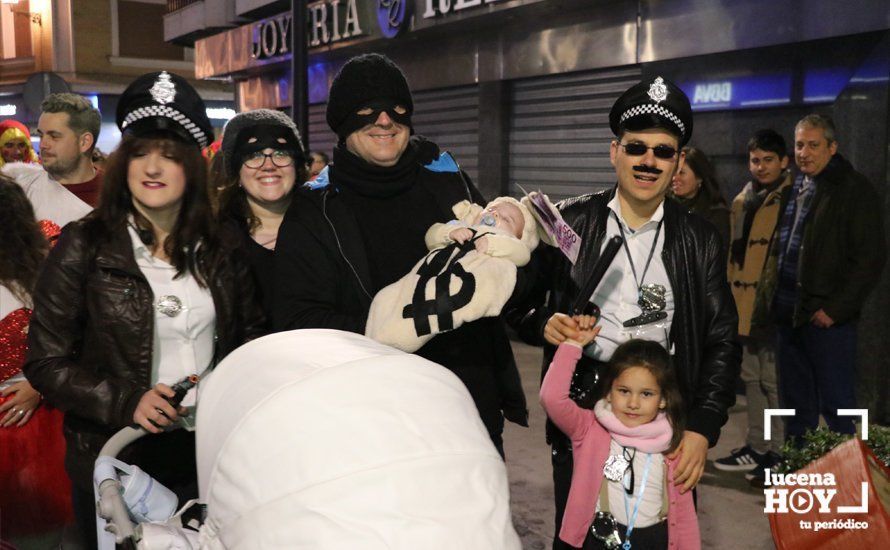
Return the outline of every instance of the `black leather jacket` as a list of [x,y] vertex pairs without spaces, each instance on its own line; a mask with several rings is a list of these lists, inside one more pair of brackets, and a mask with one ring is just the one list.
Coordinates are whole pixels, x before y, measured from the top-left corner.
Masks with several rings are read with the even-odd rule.
[[[330,328],[363,334],[373,294],[377,291],[372,285],[367,252],[353,212],[334,183],[316,190],[299,189],[280,228],[275,260],[276,267],[275,294],[272,314],[276,331],[310,328]],[[503,321],[499,318],[483,318],[438,335],[416,353],[455,372],[468,388],[490,434],[500,435],[504,418],[527,426],[527,414],[525,398]],[[436,172],[421,168],[415,184],[426,187],[435,202],[429,209],[438,213],[429,223],[448,221],[452,217],[451,206],[468,198],[477,203],[485,203],[478,191],[465,177],[454,172]],[[422,243],[423,234],[413,236]]]
[[[715,228],[702,218],[688,212],[670,198],[664,201],[664,244],[662,257],[674,294],[675,308],[670,334],[681,392],[687,410],[686,429],[705,435],[712,447],[716,442],[721,428],[728,418],[727,411],[735,402],[735,383],[740,371],[741,350],[736,342],[737,314],[727,281],[720,238]],[[583,245],[576,263],[573,267],[557,249],[541,246],[533,256],[534,269],[538,272],[536,288],[528,301],[510,311],[508,317],[523,339],[533,345],[545,345],[543,373],[549,366],[556,348],[544,342],[542,330],[554,312],[568,313],[580,289],[598,258],[606,231],[608,204],[616,192],[612,190],[565,200],[557,206],[565,220],[581,238]],[[548,426],[548,440],[552,440],[555,428]]]
[[[133,423],[133,415],[140,398],[151,386],[153,334],[153,294],[149,284],[136,263],[131,240],[126,230],[115,231],[105,239],[95,238],[97,222],[81,220],[67,225],[43,266],[34,294],[35,305],[29,332],[29,353],[23,370],[28,380],[53,405],[65,412],[64,429],[67,444],[66,467],[73,481],[84,490],[91,486],[93,464],[101,447],[116,430]],[[264,319],[254,294],[254,285],[247,268],[237,254],[228,254],[209,284],[217,316],[216,327],[215,359],[220,359],[242,344],[263,334]]]

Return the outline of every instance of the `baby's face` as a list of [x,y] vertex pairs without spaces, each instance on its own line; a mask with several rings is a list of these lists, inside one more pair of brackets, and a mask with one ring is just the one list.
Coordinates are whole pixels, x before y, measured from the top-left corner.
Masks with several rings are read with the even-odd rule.
[[487,213],[494,217],[496,227],[508,232],[517,238],[521,239],[524,227],[524,218],[522,213],[518,207],[512,204],[506,203],[497,203],[492,205],[488,205],[476,221],[477,224],[481,222],[482,217]]

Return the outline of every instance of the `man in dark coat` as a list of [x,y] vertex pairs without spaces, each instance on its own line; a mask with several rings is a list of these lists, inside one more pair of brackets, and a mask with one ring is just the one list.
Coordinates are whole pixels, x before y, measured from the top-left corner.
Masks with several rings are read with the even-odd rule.
[[784,407],[795,409],[796,415],[787,418],[786,438],[800,438],[808,429],[817,427],[820,413],[832,430],[851,434],[855,432],[854,417],[838,415],[838,409],[855,408],[854,374],[857,336],[856,322],[865,299],[877,283],[886,258],[886,247],[880,209],[882,202],[872,185],[838,153],[833,123],[827,116],[807,115],[797,125],[795,131],[795,160],[799,170],[780,220],[778,235],[778,282],[773,302],[773,314],[778,323],[778,356],[780,401]]
[[[379,54],[366,54],[347,61],[332,83],[326,115],[328,124],[340,139],[333,152],[333,165],[324,169],[308,188],[296,195],[281,227],[276,252],[275,302],[272,313],[275,329],[328,328],[364,333],[369,309],[375,293],[408,273],[428,252],[423,238],[430,225],[453,219],[452,206],[463,200],[484,204],[484,199],[447,152],[441,155],[437,145],[412,133],[413,100],[403,73],[391,60]],[[502,452],[503,417],[526,424],[527,412],[517,370],[501,319],[485,318],[438,335],[416,353],[453,371],[465,384],[496,447]]]
[[[610,125],[616,137],[610,148],[610,160],[616,171],[617,185],[612,190],[565,200],[558,207],[565,220],[582,239],[581,252],[574,266],[552,249],[539,248],[533,261],[540,273],[537,290],[527,303],[508,312],[524,340],[545,347],[543,368],[546,373],[558,343],[578,337],[578,326],[570,315],[577,300],[594,303],[601,308],[598,338],[586,347],[573,382],[572,398],[591,409],[603,388],[596,387],[599,376],[617,346],[634,337],[658,341],[671,352],[686,414],[684,436],[671,456],[679,456],[674,481],[684,491],[694,488],[704,471],[707,449],[715,444],[735,398],[734,388],[740,365],[740,350],[736,342],[737,315],[727,282],[721,239],[713,226],[664,196],[673,176],[685,160],[680,148],[690,139],[693,117],[688,99],[679,88],[661,77],[637,83],[621,96],[610,111]],[[568,437],[548,421],[548,440],[551,444],[558,534],[572,476],[572,449]],[[612,236],[623,236],[624,243],[591,297],[579,295],[607,242]],[[554,536],[554,548],[569,548],[565,543]]]

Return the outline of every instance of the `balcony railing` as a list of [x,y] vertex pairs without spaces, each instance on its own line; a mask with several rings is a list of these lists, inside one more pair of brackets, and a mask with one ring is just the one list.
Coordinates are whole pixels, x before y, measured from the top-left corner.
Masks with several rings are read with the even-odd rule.
[[166,5],[167,5],[166,12],[168,14],[184,8],[201,0],[167,0]]

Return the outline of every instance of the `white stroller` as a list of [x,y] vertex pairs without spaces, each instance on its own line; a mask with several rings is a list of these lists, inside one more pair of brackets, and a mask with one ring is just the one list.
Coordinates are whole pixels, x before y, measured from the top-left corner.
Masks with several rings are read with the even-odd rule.
[[[437,364],[377,343],[361,335],[331,330],[304,330],[270,335],[243,346],[226,358],[204,383],[197,415],[197,459],[200,499],[206,506],[206,519],[196,532],[181,528],[178,522],[142,522],[135,530],[139,548],[278,548],[315,550],[336,549],[406,549],[519,550],[520,541],[512,525],[505,465],[489,439],[468,392],[456,376]],[[114,528],[123,533],[129,519],[118,514]],[[120,505],[121,491],[108,491]]]

